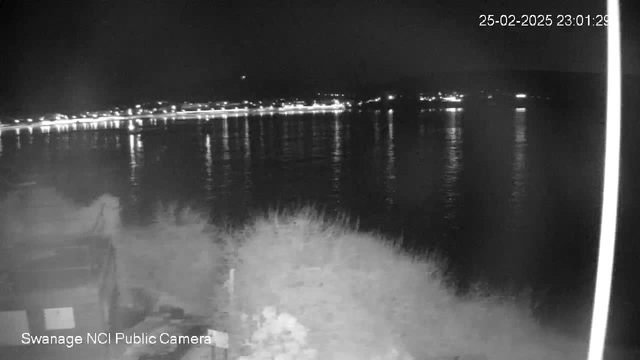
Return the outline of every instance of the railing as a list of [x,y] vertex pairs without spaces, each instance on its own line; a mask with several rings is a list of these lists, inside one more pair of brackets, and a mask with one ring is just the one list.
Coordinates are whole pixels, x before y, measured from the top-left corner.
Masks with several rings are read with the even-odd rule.
[[[78,210],[78,216],[70,217],[55,212],[55,208],[61,206],[57,198],[52,202],[37,201],[39,205],[20,209],[21,216],[27,217],[24,226],[19,226],[9,231],[5,228],[3,232],[6,237],[17,239],[9,243],[1,244],[3,248],[0,261],[0,294],[5,295],[31,291],[73,287],[91,284],[102,269],[103,261],[108,260],[105,256],[105,251],[110,251],[109,247],[102,246],[110,243],[99,236],[105,227],[104,213],[106,204],[101,204],[93,223],[87,223],[87,218]],[[34,228],[41,229],[49,227],[54,228],[71,221],[87,224],[76,234],[54,234],[49,236],[59,236],[61,241],[48,241],[52,239],[42,239],[45,241],[31,241],[23,237],[48,237],[29,230]],[[44,210],[50,209],[55,218],[44,221],[29,221],[29,215]],[[20,197],[28,195],[26,189],[16,193]]]
[[[56,235],[48,231],[42,231],[49,229],[60,229],[61,224],[67,225],[70,224],[78,225],[79,231],[75,236],[82,237],[98,234],[104,231],[105,227],[105,221],[104,217],[106,204],[102,203],[92,224],[87,224],[87,220],[82,209],[74,209],[63,199],[54,193],[44,195],[53,195],[52,201],[41,200],[39,192],[33,195],[35,204],[29,205],[30,201],[29,196],[34,187],[16,188],[13,193],[21,203],[19,209],[13,214],[8,216],[8,219],[14,218],[13,224],[8,224],[2,231],[6,237],[11,238],[38,237],[44,233],[52,237]],[[64,212],[68,206],[74,216]],[[44,213],[46,220],[36,218]],[[68,229],[64,229],[66,230],[59,232],[63,235],[68,234]]]
[[13,257],[15,262],[4,269],[3,289],[14,293],[19,293],[40,290],[60,289],[88,285],[94,280],[99,271],[101,257],[105,253],[93,245],[77,245],[75,246],[51,247],[39,247],[40,255],[34,258],[33,247],[20,254],[20,250],[14,249]]

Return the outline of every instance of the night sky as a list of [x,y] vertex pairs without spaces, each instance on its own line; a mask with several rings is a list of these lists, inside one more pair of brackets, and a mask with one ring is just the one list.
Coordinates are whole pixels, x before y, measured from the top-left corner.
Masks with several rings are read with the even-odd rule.
[[[605,14],[605,1],[555,0],[529,1],[295,1],[120,1],[75,0],[71,1],[0,0],[2,23],[2,63],[0,111],[6,113],[95,108],[109,104],[149,98],[179,100],[211,94],[224,94],[224,88],[272,82],[296,82],[318,87],[355,82],[382,82],[404,77],[419,77],[431,72],[483,70],[527,70],[601,72],[605,70],[606,28],[561,28],[554,26],[546,28],[480,28],[479,14],[553,14]],[[624,72],[640,74],[640,48],[637,10],[623,3]],[[248,76],[244,85],[239,81],[242,75]]]

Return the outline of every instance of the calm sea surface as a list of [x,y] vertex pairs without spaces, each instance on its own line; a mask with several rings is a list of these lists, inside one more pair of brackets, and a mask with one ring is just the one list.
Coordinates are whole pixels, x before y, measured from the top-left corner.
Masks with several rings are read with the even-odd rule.
[[[129,135],[124,121],[118,130],[113,123],[85,126],[1,132],[0,167],[14,179],[33,178],[43,184],[52,185],[76,200],[88,203],[105,192],[120,197],[126,223],[148,222],[159,202],[187,205],[209,213],[213,219],[245,220],[250,214],[275,207],[311,203],[330,213],[344,212],[360,220],[361,229],[378,230],[391,236],[403,235],[408,247],[437,250],[446,256],[462,289],[472,281],[481,281],[492,287],[533,288],[534,297],[544,303],[539,315],[544,322],[572,332],[587,333],[598,242],[605,129],[603,111],[542,108],[522,110],[490,108],[480,110],[405,112],[359,112],[248,116],[193,120],[145,119],[143,134]],[[638,192],[629,176],[639,173],[638,151],[631,146],[623,149],[619,242],[612,316],[612,335],[622,339],[640,324],[636,303],[640,300],[633,281],[638,271],[638,243],[633,221],[638,218]],[[625,145],[638,140],[635,128],[625,128]]]

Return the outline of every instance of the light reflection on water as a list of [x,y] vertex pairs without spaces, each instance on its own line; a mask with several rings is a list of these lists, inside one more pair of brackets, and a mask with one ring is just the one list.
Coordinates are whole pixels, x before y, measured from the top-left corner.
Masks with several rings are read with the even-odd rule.
[[[229,124],[228,117],[224,116],[222,120],[222,127],[223,125],[222,134],[222,172],[221,176],[224,188],[228,188],[228,183],[232,180],[230,179],[231,169],[231,164],[230,162],[231,156],[229,144]],[[217,197],[214,193],[211,197]]]
[[243,170],[244,178],[244,190],[245,194],[249,194],[253,191],[252,186],[253,188],[251,177],[251,157],[250,134],[250,129],[248,116],[245,115],[243,126],[244,128],[243,140],[244,148],[244,172]]
[[[459,112],[447,112],[445,123],[445,148],[446,160],[444,172],[444,178],[442,186],[444,191],[445,199],[445,218],[451,221],[455,220],[459,199],[461,194],[457,188],[457,181],[460,175],[463,163],[463,153],[462,149],[463,137],[462,128],[460,123],[461,115]],[[422,134],[424,134],[424,122],[420,128]]]
[[259,123],[260,131],[259,135],[260,147],[260,158],[263,159],[265,158],[265,143],[264,128],[264,124],[263,113],[260,113],[260,118],[258,119]]
[[141,169],[144,165],[143,160],[143,143],[140,134],[135,135],[130,133],[129,138],[129,176],[131,188],[130,195],[133,205],[138,205],[141,199],[141,181],[140,183]]
[[336,114],[333,123],[334,132],[333,151],[333,165],[332,163],[333,171],[332,186],[334,194],[340,194],[340,182],[342,162],[342,141],[341,132],[342,122]]
[[395,183],[395,165],[394,130],[394,115],[392,111],[386,114],[387,120],[388,135],[387,142],[387,149],[386,153],[387,157],[386,176],[385,175],[386,189],[386,201],[388,205],[394,205]]
[[516,111],[514,119],[514,134],[513,157],[513,174],[512,178],[513,188],[511,195],[514,213],[519,215],[523,211],[522,206],[522,201],[526,196],[526,152],[527,144],[526,127],[526,113],[524,109]]
[[212,198],[213,182],[213,163],[211,149],[211,135],[206,133],[206,138],[205,142],[206,152],[205,156],[206,164],[206,171],[205,188],[207,200]]

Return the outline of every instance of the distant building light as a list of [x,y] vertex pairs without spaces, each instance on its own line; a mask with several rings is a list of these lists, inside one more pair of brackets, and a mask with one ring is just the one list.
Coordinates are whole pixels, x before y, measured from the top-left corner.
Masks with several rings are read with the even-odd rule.
[[18,123],[21,121],[19,119],[15,119],[14,122],[14,123]]
[[134,106],[137,108],[141,108],[141,105],[138,104]]
[[395,96],[393,95],[389,95],[388,98],[388,100],[394,100],[395,98]]
[[32,122],[34,120],[30,118],[27,119],[28,122]]
[[518,98],[525,98],[528,96],[525,94],[516,94],[515,97]]
[[246,76],[244,75],[240,77],[242,78],[240,79],[245,80],[246,78]]

